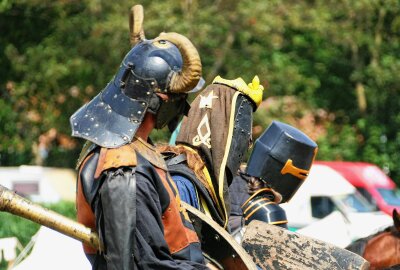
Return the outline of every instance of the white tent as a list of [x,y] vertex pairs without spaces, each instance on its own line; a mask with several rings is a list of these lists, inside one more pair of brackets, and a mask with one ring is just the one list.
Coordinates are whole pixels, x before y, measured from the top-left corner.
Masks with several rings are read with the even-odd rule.
[[69,270],[73,269],[82,270],[90,270],[91,266],[83,252],[82,244],[78,241],[55,231],[46,227],[42,226],[34,237],[33,236],[34,243],[31,254],[18,264],[10,269],[17,270]]

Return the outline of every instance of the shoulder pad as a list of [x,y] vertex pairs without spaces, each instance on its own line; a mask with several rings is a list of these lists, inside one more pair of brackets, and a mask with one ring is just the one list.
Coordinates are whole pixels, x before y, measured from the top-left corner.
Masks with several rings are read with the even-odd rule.
[[252,195],[242,206],[244,220],[246,225],[250,223],[250,221],[254,220],[258,220],[263,221],[267,223],[275,225],[279,225],[286,228],[287,221],[286,214],[283,208],[281,208],[278,204],[274,202],[274,196],[270,188],[264,188]]
[[153,165],[165,171],[167,170],[166,164],[161,155],[161,154],[156,151],[155,148],[149,145],[140,139],[134,139],[131,143],[117,148],[102,148],[100,152],[100,156],[97,169],[95,174],[97,177],[104,171],[108,169],[121,167],[128,166],[137,166],[137,152],[141,154],[145,158]]

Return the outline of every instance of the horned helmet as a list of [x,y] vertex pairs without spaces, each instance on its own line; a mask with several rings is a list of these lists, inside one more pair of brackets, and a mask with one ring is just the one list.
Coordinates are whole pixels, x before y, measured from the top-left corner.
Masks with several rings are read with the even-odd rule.
[[[98,145],[109,148],[115,148],[128,143],[132,140],[146,113],[149,112],[155,115],[156,121],[156,128],[162,128],[169,123],[177,123],[176,118],[188,111],[189,107],[187,97],[189,91],[195,88],[201,78],[201,72],[202,68],[199,54],[193,44],[183,35],[176,33],[162,33],[157,37],[149,40],[145,38],[143,27],[143,6],[137,5],[131,8],[129,23],[130,27],[130,37],[132,48],[125,56],[116,74],[102,91],[88,103],[76,111],[70,118],[73,136],[86,139]],[[163,100],[159,94],[167,94],[169,99]]]

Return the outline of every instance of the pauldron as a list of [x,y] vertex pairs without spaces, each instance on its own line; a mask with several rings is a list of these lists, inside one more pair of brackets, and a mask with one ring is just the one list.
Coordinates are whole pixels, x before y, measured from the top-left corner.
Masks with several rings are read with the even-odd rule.
[[279,206],[275,201],[275,195],[271,188],[264,188],[259,190],[250,197],[242,206],[244,220],[246,225],[250,223],[253,220],[257,220],[265,222],[269,224],[277,225],[284,228],[287,228],[287,220],[286,215],[284,209]]

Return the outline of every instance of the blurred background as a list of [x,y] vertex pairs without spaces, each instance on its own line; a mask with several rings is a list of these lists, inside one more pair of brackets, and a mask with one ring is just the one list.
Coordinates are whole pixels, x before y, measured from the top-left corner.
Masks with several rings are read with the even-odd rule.
[[[146,38],[153,38],[163,31],[185,34],[198,48],[203,64],[203,76],[208,85],[217,74],[229,79],[241,77],[248,82],[257,74],[266,89],[263,102],[255,115],[254,124],[254,140],[274,119],[296,126],[319,144],[318,160],[364,161],[376,164],[399,185],[400,177],[400,133],[398,128],[400,124],[400,57],[400,2],[396,0],[342,1],[237,0],[171,0],[143,0],[145,15],[144,25]],[[140,2],[123,0],[119,1],[81,0],[0,0],[0,167],[32,165],[73,169],[84,141],[70,137],[69,116],[103,89],[115,73],[121,61],[130,48],[128,18],[130,7]],[[152,134],[155,142],[168,142],[170,134],[166,129]],[[63,202],[62,208],[73,217],[73,201]],[[1,223],[0,236],[13,235],[9,226]],[[25,228],[33,231],[34,225],[24,225],[14,230],[14,234]],[[22,243],[26,244],[29,238],[23,238]]]

